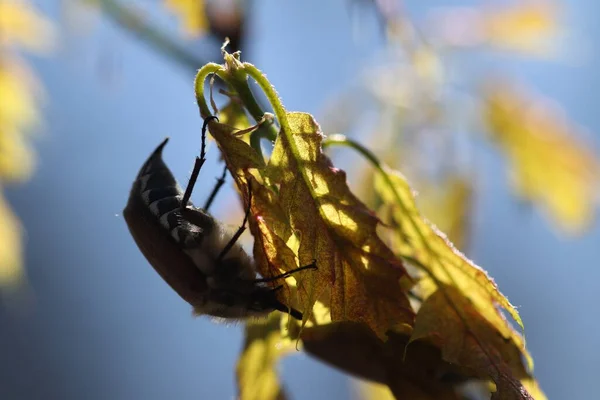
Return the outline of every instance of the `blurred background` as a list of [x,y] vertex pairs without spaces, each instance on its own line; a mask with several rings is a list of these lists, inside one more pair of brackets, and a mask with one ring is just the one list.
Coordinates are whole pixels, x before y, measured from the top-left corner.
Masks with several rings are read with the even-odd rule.
[[[594,399],[600,343],[600,324],[595,306],[599,287],[600,231],[596,221],[600,120],[596,111],[600,82],[598,3],[590,0],[468,1],[334,0],[323,2],[137,0],[133,1],[0,1],[0,180],[4,198],[0,203],[0,283],[3,287],[0,314],[0,399],[202,399],[228,399],[236,397],[234,368],[244,338],[242,325],[218,325],[205,318],[192,318],[190,307],[157,276],[134,244],[121,214],[134,178],[146,157],[165,136],[171,136],[164,158],[180,181],[186,181],[199,147],[201,125],[192,85],[196,69],[208,61],[221,62],[220,47],[226,35],[232,39],[228,51],[242,49],[242,59],[258,66],[276,87],[287,109],[310,112],[319,120],[325,134],[344,133],[364,144],[411,180],[424,214],[437,224],[466,254],[490,273],[506,296],[518,307],[526,327],[527,345],[534,358],[536,377],[550,399]],[[343,399],[358,396],[354,380],[297,352],[280,363],[281,377],[293,399]],[[335,163],[348,171],[350,186],[373,208],[368,166],[350,153],[334,150]],[[216,146],[211,143],[194,200],[201,204],[221,170]],[[214,209],[215,216],[235,226],[243,213],[231,185],[226,185]]]

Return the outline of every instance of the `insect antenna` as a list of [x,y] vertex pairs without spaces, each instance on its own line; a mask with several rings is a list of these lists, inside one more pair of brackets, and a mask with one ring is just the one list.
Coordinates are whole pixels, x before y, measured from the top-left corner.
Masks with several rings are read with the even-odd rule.
[[289,271],[279,275],[273,276],[268,278],[264,278],[253,280],[253,282],[260,283],[264,283],[271,282],[291,276],[296,273],[300,271],[309,269],[316,270],[319,268],[316,265],[316,260],[314,260],[311,264],[293,269]]
[[199,158],[197,155],[194,167],[187,186],[181,202],[181,208],[183,209],[187,208],[187,205],[189,201],[194,187],[202,166],[206,160],[205,158],[206,148],[206,132],[208,124],[213,119],[219,122],[219,119],[215,116],[208,116],[204,121],[202,129],[201,148],[201,153]]

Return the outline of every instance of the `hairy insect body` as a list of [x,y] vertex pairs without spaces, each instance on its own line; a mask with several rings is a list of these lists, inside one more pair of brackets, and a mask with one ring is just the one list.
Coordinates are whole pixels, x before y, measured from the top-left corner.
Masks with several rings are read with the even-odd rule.
[[[162,159],[162,151],[168,140],[164,140],[144,163],[133,185],[124,215],[130,231],[139,248],[157,272],[182,298],[192,305],[196,314],[205,314],[223,318],[241,318],[264,315],[276,309],[289,313],[296,318],[302,319],[301,313],[284,305],[277,300],[274,289],[267,286],[257,277],[254,261],[238,243],[232,242],[233,236],[205,211],[195,207],[189,201],[182,208],[183,191]],[[229,245],[225,255],[221,253]]]

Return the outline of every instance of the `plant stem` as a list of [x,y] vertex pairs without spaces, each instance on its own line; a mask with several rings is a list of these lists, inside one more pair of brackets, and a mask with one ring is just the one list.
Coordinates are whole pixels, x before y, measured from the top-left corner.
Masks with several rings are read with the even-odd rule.
[[202,65],[206,63],[206,61],[189,52],[175,40],[146,21],[131,8],[126,6],[115,0],[100,0],[96,1],[84,0],[84,3],[91,3],[98,4],[107,16],[122,28],[132,33],[139,39],[152,47],[167,58],[176,61],[183,66],[195,71]]

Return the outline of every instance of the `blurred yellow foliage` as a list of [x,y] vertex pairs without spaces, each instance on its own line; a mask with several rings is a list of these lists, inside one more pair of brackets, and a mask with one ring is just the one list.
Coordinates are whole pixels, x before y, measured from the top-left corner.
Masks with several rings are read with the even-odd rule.
[[[36,105],[39,94],[39,86],[34,76],[25,63],[16,53],[22,49],[30,50],[38,53],[49,50],[53,42],[53,33],[51,25],[28,1],[0,1],[0,188],[8,181],[15,181],[27,179],[32,171],[33,159],[25,139],[25,133],[39,120]],[[1,195],[0,196],[0,271],[0,288],[18,283],[25,276],[22,268],[21,229],[20,224]]]
[[542,99],[536,98],[519,90],[513,85],[495,83],[488,86],[483,95],[484,101],[483,117],[494,139],[506,154],[512,167],[512,179],[516,192],[521,196],[542,206],[561,227],[571,233],[577,233],[589,226],[594,217],[594,210],[598,192],[598,175],[600,168],[598,161],[588,145],[575,136],[576,128],[562,116],[561,112]]
[[551,40],[552,36],[558,32],[559,26],[560,7],[553,0],[521,0],[511,4],[493,5],[476,8],[472,7],[455,7],[434,13],[432,28],[442,43],[458,46],[465,46],[488,45],[508,50],[540,55],[544,55],[550,52],[553,44]]
[[3,182],[27,179],[30,175],[33,164],[32,156],[24,140],[24,132],[38,120],[38,114],[36,108],[35,89],[39,87],[36,83],[35,79],[25,64],[15,59],[0,62],[0,120],[0,178]]
[[181,19],[184,33],[189,36],[194,37],[202,35],[208,29],[208,20],[205,11],[205,2],[202,0],[165,0],[165,6],[168,8]]
[[17,284],[22,280],[23,276],[21,246],[21,227],[19,221],[14,215],[3,197],[0,195],[0,218],[2,222],[0,226],[0,287],[9,287]]
[[5,58],[4,50],[11,45],[18,46],[34,51],[39,52],[50,50],[54,37],[52,27],[50,23],[28,2],[24,0],[0,1],[0,27],[1,31],[0,40],[0,47],[2,50],[2,59]]
[[514,5],[503,8],[490,8],[485,14],[482,24],[485,30],[485,35],[490,44],[510,49],[536,53],[540,52],[545,53],[547,49],[544,45],[545,41],[557,30],[558,23],[559,7],[551,0],[529,0],[527,1],[517,1]]

